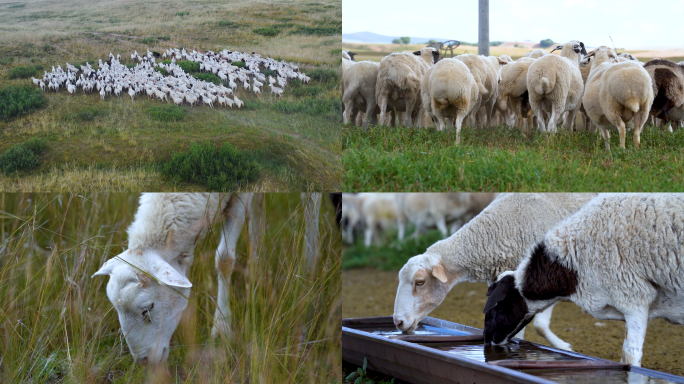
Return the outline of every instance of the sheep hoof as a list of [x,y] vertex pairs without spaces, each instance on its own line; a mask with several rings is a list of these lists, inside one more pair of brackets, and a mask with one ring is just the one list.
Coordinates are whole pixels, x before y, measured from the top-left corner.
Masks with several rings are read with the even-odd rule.
[[223,319],[217,320],[215,318],[214,325],[211,331],[211,336],[213,339],[224,338],[228,340],[233,340],[233,333],[231,328],[229,324]]

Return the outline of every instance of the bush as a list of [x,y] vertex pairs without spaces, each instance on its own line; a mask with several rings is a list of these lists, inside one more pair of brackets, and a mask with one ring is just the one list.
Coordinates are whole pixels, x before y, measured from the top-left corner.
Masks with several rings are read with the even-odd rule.
[[146,109],[152,119],[154,120],[166,122],[175,121],[179,121],[183,119],[187,113],[187,109],[173,105],[166,105],[162,106],[156,106]]
[[[320,36],[335,35],[341,33],[341,28],[335,27],[316,27],[300,26],[291,33],[293,34],[311,35]],[[409,44],[405,43],[401,42],[404,44]]]
[[316,96],[324,91],[323,87],[319,85],[315,85],[311,86],[299,86],[293,87],[291,91],[294,96],[300,97],[305,96],[312,97]]
[[200,71],[200,63],[186,60],[182,61],[179,61],[175,63],[182,68],[186,73],[196,73]]
[[543,48],[547,48],[555,44],[553,40],[551,39],[545,39],[540,41],[540,46]]
[[337,71],[332,69],[316,69],[306,74],[313,80],[321,82],[327,82],[336,81],[339,79],[339,75]]
[[188,152],[176,153],[169,162],[162,164],[162,172],[177,182],[185,181],[202,184],[212,191],[232,191],[258,179],[260,168],[257,162],[228,143],[225,143],[223,147],[217,148],[208,142],[192,143]]
[[16,87],[11,85],[0,90],[0,120],[8,121],[13,118],[28,114],[47,105],[47,100],[40,89],[30,86],[24,86]]
[[202,80],[216,84],[220,84],[221,83],[221,79],[212,73],[199,73],[194,75],[197,79]]
[[234,61],[236,62],[231,62],[231,65],[235,66],[239,68],[243,68],[245,67],[245,63],[241,61]]
[[15,79],[19,78],[24,79],[32,77],[37,75],[42,68],[41,66],[17,66],[19,67],[12,68],[9,73],[8,78],[11,79]]
[[490,46],[498,46],[504,43],[503,41],[492,41],[491,43],[490,41]]
[[17,144],[12,147],[1,155],[0,156],[0,167],[6,174],[13,173],[23,170],[29,170],[39,167],[41,163],[39,156],[45,149],[47,146],[47,142],[43,139],[33,138],[25,142]]
[[267,27],[269,28],[258,28],[253,30],[254,33],[264,36],[271,37],[276,36],[279,34],[279,30],[275,28],[271,27]]

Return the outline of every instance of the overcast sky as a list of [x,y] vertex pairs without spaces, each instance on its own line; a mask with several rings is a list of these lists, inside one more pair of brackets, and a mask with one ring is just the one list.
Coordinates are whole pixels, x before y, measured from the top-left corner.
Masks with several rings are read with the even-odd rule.
[[[574,39],[582,41],[589,46],[612,45],[608,36],[612,36],[617,47],[634,48],[659,47],[684,48],[684,0],[518,0],[512,1],[490,0],[490,41],[537,41],[548,38],[561,43]],[[384,35],[446,38],[472,42],[477,42],[478,0],[343,0],[343,34],[366,31]]]

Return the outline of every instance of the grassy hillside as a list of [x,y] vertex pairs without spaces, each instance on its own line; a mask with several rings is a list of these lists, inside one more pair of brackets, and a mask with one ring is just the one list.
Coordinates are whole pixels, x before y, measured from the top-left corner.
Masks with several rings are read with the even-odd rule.
[[155,377],[142,366],[134,363],[120,329],[118,317],[106,294],[107,277],[90,277],[107,260],[126,248],[126,229],[132,222],[139,202],[136,194],[6,194],[0,194],[0,348],[1,352],[0,382],[7,383],[315,383],[340,382],[341,349],[339,340],[341,329],[340,284],[340,233],[334,222],[336,216],[328,199],[325,195],[320,215],[320,259],[315,271],[308,271],[304,254],[304,216],[299,194],[266,194],[266,228],[263,238],[258,239],[257,258],[248,258],[252,248],[246,228],[242,231],[237,248],[237,260],[230,284],[230,303],[233,314],[234,340],[214,340],[210,337],[217,287],[214,255],[220,239],[220,223],[216,223],[204,238],[198,240],[194,263],[188,274],[193,286],[188,306],[171,341],[168,363],[169,374]]
[[131,52],[161,51],[171,47],[215,51],[226,49],[251,52],[297,63],[301,70],[312,77],[311,85],[305,86],[291,82],[280,101],[266,92],[259,96],[240,90],[237,95],[246,103],[243,110],[183,106],[188,111],[181,120],[169,122],[154,120],[149,109],[166,103],[140,96],[133,103],[128,97],[99,99],[98,95],[68,95],[66,91],[46,94],[47,106],[22,117],[0,122],[0,154],[13,145],[33,137],[44,137],[49,143],[40,168],[31,172],[0,176],[0,190],[67,191],[98,190],[121,191],[162,190],[203,190],[205,186],[194,184],[178,184],[161,175],[158,167],[176,152],[188,150],[190,142],[208,140],[217,144],[228,142],[258,161],[262,168],[258,181],[245,188],[249,190],[285,191],[304,190],[339,190],[341,175],[341,109],[339,71],[341,40],[341,2],[337,0],[274,2],[147,1],[139,3],[123,3],[116,1],[93,2],[71,1],[16,3],[0,4],[0,89],[10,86],[31,85],[30,76],[56,65],[94,63],[112,53],[121,53],[123,64],[129,64]]

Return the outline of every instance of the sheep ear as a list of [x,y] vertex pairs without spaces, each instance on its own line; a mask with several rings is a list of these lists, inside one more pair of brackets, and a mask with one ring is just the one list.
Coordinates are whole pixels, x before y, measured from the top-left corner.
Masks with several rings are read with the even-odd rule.
[[446,275],[445,276],[445,271],[442,265],[438,264],[433,267],[432,271],[432,275],[442,282],[442,283],[446,283],[448,281]]
[[580,42],[581,49],[581,53],[585,55],[587,54],[587,52],[583,43],[584,42]]
[[171,266],[168,262],[164,260],[158,255],[153,255],[148,262],[148,272],[161,283],[170,286],[182,288],[189,288],[193,286],[188,279]]
[[417,56],[420,56],[421,55],[421,51],[414,51],[413,54]]
[[122,264],[122,261],[118,259],[118,256],[117,256],[106,261],[104,265],[94,274],[90,277],[92,278],[96,276],[104,276],[111,275],[112,271],[118,266]]
[[[510,289],[510,285],[498,282],[492,285],[488,291],[489,298],[483,311],[485,314],[495,307],[496,305],[506,297]],[[491,289],[491,293],[489,292]]]

